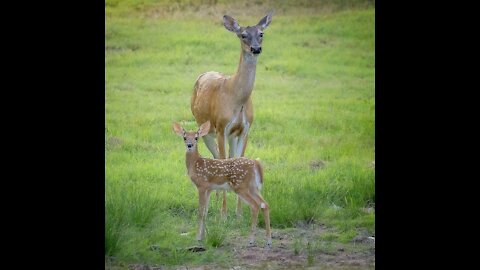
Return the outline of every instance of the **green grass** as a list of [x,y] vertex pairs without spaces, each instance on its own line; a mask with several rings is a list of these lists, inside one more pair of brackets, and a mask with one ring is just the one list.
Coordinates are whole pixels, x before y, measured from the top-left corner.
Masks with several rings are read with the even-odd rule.
[[[259,57],[253,99],[255,119],[250,132],[246,156],[261,159],[265,169],[265,181],[262,193],[271,207],[271,224],[274,229],[289,228],[298,220],[311,220],[333,226],[341,233],[335,239],[346,243],[358,227],[375,231],[374,214],[362,213],[361,208],[375,202],[375,171],[368,165],[375,159],[374,150],[375,141],[374,28],[375,9],[369,1],[340,1],[336,5],[332,0],[310,5],[308,1],[267,1],[265,5],[237,1],[235,7],[243,5],[243,9],[234,9],[225,1],[215,1],[217,9],[208,7],[208,1],[132,1],[106,1],[105,56],[105,113],[106,119],[105,156],[105,253],[122,261],[168,265],[218,263],[227,262],[230,255],[215,249],[229,239],[228,231],[235,230],[246,236],[249,228],[250,211],[244,204],[242,220],[228,221],[224,227],[214,220],[218,218],[220,206],[213,193],[207,220],[209,250],[201,253],[186,253],[183,248],[194,244],[197,225],[198,194],[186,174],[183,142],[172,132],[172,122],[182,122],[188,130],[197,128],[190,110],[190,98],[195,80],[200,73],[213,70],[232,75],[237,68],[240,50],[239,42],[235,35],[224,29],[221,23],[223,8],[235,16],[241,25],[253,25],[273,6],[276,11],[271,24],[265,32],[263,51]],[[229,216],[234,216],[236,197],[228,194]],[[311,168],[310,162],[322,160],[326,165],[322,168]],[[211,157],[203,142],[199,147],[200,154]],[[259,227],[263,227],[263,215],[259,214]]]

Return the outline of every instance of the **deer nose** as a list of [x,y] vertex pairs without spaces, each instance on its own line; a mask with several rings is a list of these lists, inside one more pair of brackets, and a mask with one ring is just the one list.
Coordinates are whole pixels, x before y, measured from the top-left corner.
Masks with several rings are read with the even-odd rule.
[[262,50],[263,49],[259,46],[257,47],[253,47],[252,45],[251,50],[251,52],[254,54],[260,54]]
[[189,148],[191,148],[193,145],[194,144],[188,143],[187,146]]

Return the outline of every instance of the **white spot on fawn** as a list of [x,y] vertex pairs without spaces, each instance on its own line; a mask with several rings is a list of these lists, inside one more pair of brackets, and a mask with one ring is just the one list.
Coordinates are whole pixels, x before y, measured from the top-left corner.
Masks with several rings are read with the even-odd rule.
[[262,202],[260,206],[261,210],[262,209],[266,208],[266,205]]

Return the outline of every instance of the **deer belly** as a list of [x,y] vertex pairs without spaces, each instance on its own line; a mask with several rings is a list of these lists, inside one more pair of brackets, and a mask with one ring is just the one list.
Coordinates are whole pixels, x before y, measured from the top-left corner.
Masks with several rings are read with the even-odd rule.
[[220,184],[211,184],[210,187],[211,190],[231,190],[231,188],[227,181],[226,183],[222,184],[218,185]]

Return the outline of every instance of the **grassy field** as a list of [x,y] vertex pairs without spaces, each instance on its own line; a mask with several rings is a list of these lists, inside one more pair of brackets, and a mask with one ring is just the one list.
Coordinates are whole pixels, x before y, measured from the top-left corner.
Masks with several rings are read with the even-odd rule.
[[[232,75],[236,71],[240,52],[239,39],[223,27],[221,19],[225,12],[236,18],[241,25],[253,25],[271,9],[276,9],[272,22],[265,32],[263,51],[258,60],[256,79],[253,93],[254,119],[245,156],[260,159],[266,168],[262,194],[271,207],[271,224],[274,232],[293,227],[299,222],[324,224],[335,230],[335,240],[347,243],[362,229],[375,234],[375,213],[363,211],[375,204],[375,66],[374,25],[375,10],[371,2],[335,1],[319,1],[312,5],[307,1],[268,1],[264,3],[241,1],[231,4],[221,1],[107,1],[105,7],[105,169],[105,255],[120,262],[154,264],[172,267],[178,265],[227,264],[233,255],[228,250],[215,248],[230,240],[233,231],[245,237],[249,229],[250,212],[245,204],[243,219],[234,218],[236,196],[228,194],[229,217],[225,223],[219,217],[220,205],[213,194],[207,219],[207,252],[191,253],[183,251],[185,247],[194,245],[197,222],[198,194],[186,174],[184,142],[172,132],[172,122],[180,122],[188,129],[197,129],[190,108],[190,99],[195,80],[200,73],[213,70]],[[202,142],[199,147],[200,155],[212,157]],[[330,238],[324,237],[312,241],[320,246]],[[263,217],[260,213],[259,228],[263,227]],[[263,236],[256,240],[262,244]]]

